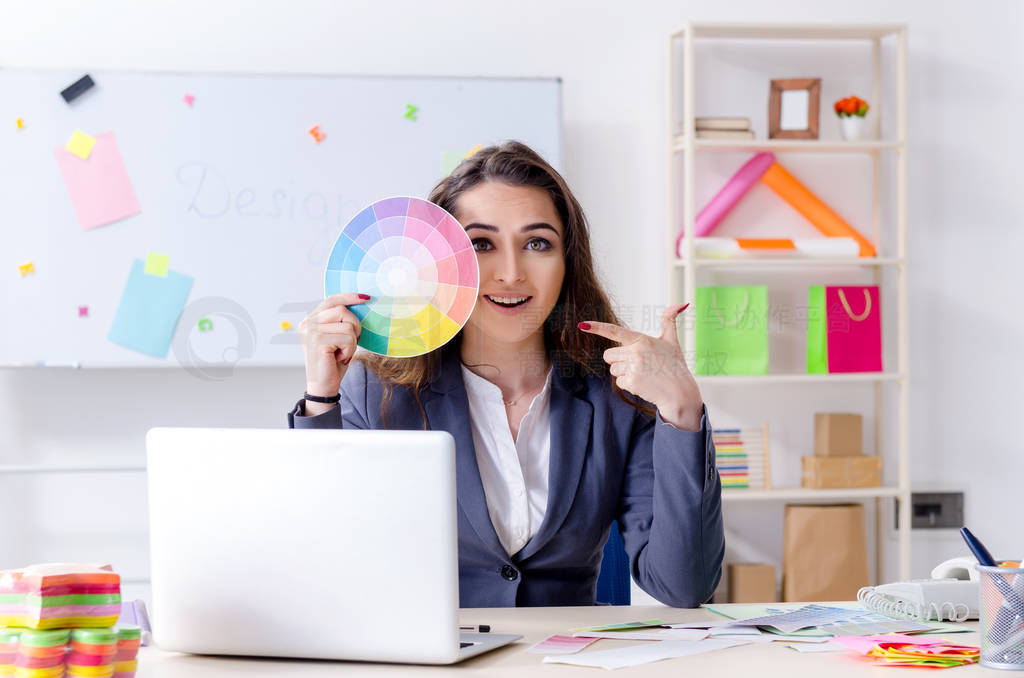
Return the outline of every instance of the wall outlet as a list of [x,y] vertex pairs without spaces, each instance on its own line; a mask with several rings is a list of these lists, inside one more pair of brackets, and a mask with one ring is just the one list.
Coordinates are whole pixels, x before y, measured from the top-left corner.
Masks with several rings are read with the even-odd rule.
[[[964,526],[963,508],[964,504],[964,492],[914,492],[911,496],[911,502],[912,528],[941,528],[945,529],[952,528],[956,529]],[[899,499],[895,498],[895,527],[899,529]]]

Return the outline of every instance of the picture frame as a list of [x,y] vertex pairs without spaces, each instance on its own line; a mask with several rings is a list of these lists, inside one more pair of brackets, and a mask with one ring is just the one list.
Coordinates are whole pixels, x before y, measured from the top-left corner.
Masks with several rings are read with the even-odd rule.
[[769,112],[769,138],[778,139],[818,139],[819,130],[821,78],[791,78],[789,79],[772,79],[770,85]]

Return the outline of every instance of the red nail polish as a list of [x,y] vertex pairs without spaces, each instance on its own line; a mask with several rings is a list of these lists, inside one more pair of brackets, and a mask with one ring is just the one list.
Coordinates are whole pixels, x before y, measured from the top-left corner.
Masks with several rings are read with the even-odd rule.
[[680,310],[679,313],[680,313],[686,310],[690,305],[690,303],[686,303]]
[[368,300],[371,298],[370,295],[360,293],[359,292],[358,297],[363,300]]
[[591,328],[591,324],[587,322],[582,322],[578,323],[578,329],[585,330],[590,330]]

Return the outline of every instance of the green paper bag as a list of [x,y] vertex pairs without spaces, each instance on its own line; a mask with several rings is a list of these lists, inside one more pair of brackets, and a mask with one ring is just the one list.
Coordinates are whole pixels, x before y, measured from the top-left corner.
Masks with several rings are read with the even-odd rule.
[[809,287],[807,319],[807,374],[823,374],[828,373],[827,330],[827,323],[825,286],[817,285]]
[[755,375],[767,373],[768,359],[767,324],[767,288],[763,286],[716,286],[697,288],[696,303],[696,375]]

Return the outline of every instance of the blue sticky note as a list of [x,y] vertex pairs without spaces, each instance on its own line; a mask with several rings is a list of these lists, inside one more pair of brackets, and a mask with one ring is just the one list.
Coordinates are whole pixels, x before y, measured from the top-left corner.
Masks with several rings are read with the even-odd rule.
[[191,277],[169,270],[166,277],[145,274],[145,261],[135,258],[108,336],[108,341],[159,358],[166,358],[177,325],[189,295],[193,281]]

